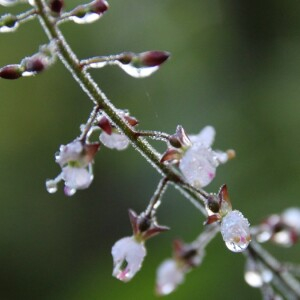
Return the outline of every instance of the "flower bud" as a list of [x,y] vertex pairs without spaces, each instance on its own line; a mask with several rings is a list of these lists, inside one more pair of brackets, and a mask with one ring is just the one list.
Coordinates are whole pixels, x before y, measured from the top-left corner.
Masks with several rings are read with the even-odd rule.
[[49,6],[52,12],[57,13],[55,14],[60,14],[64,6],[64,1],[62,0],[51,0],[49,4]]
[[91,23],[98,20],[107,10],[109,7],[108,3],[104,0],[97,0],[85,5],[81,5],[75,8],[70,14],[70,19],[74,21],[75,23],[80,24],[86,24]]
[[176,133],[172,135],[169,138],[170,145],[176,148],[182,148],[186,149],[190,147],[192,144],[185,131],[182,126],[178,125],[176,129]]
[[23,69],[20,65],[15,64],[13,65],[8,65],[0,69],[0,78],[14,80],[12,79],[17,79],[21,77],[24,70]]

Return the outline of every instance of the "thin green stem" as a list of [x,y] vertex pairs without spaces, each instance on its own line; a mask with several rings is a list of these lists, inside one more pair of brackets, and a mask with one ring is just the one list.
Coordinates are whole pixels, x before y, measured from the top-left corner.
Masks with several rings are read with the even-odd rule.
[[145,211],[145,215],[149,217],[153,216],[155,214],[156,210],[160,203],[160,200],[167,187],[168,181],[168,177],[167,179],[166,177],[161,179],[154,194],[153,195]]
[[[170,181],[177,185],[178,188],[188,195],[193,198],[193,203],[197,202],[199,199],[196,195],[187,188],[182,185],[184,182],[180,173],[173,167],[165,165],[160,162],[160,155],[146,140],[136,134],[136,133],[119,114],[117,109],[100,89],[96,83],[81,65],[79,60],[66,41],[54,20],[48,16],[48,8],[44,0],[36,0],[36,4],[38,11],[40,21],[50,40],[55,40],[57,44],[58,52],[59,57],[83,90],[94,103],[99,106],[99,108],[105,112],[108,117],[123,134],[127,136],[131,143],[137,151],[139,151],[156,170]],[[202,206],[201,212],[205,214],[205,211]],[[196,205],[198,209],[203,204]]]

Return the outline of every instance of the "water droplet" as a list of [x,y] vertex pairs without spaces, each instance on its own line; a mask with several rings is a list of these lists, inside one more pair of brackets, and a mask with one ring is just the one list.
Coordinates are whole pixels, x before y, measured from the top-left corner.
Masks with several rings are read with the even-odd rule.
[[56,192],[57,192],[57,182],[54,180],[47,180],[46,183],[46,188],[49,193],[52,194]]
[[20,1],[16,0],[0,0],[0,5],[5,6],[12,6],[18,3]]
[[230,212],[226,216],[222,218],[221,225],[221,233],[226,245],[228,249],[234,252],[241,252],[245,250],[248,246],[251,240],[249,227],[250,225],[247,219],[243,216],[241,212],[235,210]]
[[102,68],[108,64],[108,63],[104,61],[105,62],[98,62],[89,64],[89,67],[92,68]]
[[34,71],[24,71],[22,74],[23,77],[27,77],[34,76],[38,73]]
[[78,24],[88,24],[97,21],[102,15],[103,14],[99,14],[91,12],[89,13],[87,13],[81,17],[76,16],[72,16],[68,19],[70,19],[74,22]]
[[[0,24],[4,24],[0,26],[0,33],[4,33],[13,32],[19,27],[19,22],[15,21],[14,17],[10,15],[7,15],[0,19]],[[9,18],[13,18],[11,20],[7,19]]]
[[159,69],[159,66],[147,67],[137,67],[129,63],[130,64],[126,64],[118,63],[118,66],[122,69],[129,75],[136,78],[144,78],[149,76]]

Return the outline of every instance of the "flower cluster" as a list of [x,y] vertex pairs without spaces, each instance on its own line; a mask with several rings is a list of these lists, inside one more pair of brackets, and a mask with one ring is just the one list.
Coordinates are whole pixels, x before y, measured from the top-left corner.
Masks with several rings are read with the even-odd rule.
[[195,267],[200,265],[203,259],[205,253],[203,249],[198,249],[200,248],[192,244],[185,244],[179,240],[175,240],[173,246],[173,258],[163,261],[161,265],[157,268],[156,283],[156,293],[159,295],[166,295],[172,293],[177,287],[179,285],[184,282],[185,276],[191,269]]
[[187,136],[185,132],[181,126],[178,126],[175,134],[171,136],[169,140],[171,145],[162,157],[161,161],[174,163],[178,164],[180,170],[189,184],[196,188],[202,188],[208,185],[214,178],[216,174],[216,170],[219,165],[227,162],[227,161],[235,156],[235,152],[231,149],[226,152],[211,149],[215,135],[215,129],[211,126],[207,126],[202,129],[199,134]]
[[294,245],[297,241],[300,234],[300,209],[295,207],[293,208],[289,208],[284,211],[280,214],[275,214],[271,215],[267,218],[258,226],[253,229],[253,233],[256,237],[257,241],[262,243],[270,240],[274,243],[280,246],[287,247]]
[[[106,116],[102,115],[101,115],[97,125],[102,129],[102,132],[99,137],[101,143],[105,146],[111,149],[121,150],[125,150],[128,146],[129,142],[128,138],[124,135],[113,125],[111,123]],[[129,125],[133,127],[137,125],[139,123],[138,122],[134,117],[130,116],[129,111],[119,110],[119,113],[120,117],[124,119]]]

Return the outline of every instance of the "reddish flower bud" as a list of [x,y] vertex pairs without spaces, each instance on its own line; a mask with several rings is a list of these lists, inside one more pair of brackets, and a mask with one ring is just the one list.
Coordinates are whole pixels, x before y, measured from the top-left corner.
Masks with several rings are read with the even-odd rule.
[[141,53],[140,52],[139,58],[143,66],[150,67],[158,66],[165,62],[170,56],[170,53],[162,51],[149,51]]
[[13,65],[8,65],[0,69],[0,77],[5,79],[9,79],[11,80],[20,78],[22,75],[23,70],[22,69],[20,66],[20,65],[15,64]]
[[108,3],[104,0],[98,0],[94,1],[91,5],[91,12],[93,12],[99,14],[99,15],[104,13],[109,7]]
[[62,10],[64,5],[64,1],[62,0],[51,0],[49,4],[49,6],[52,12],[59,14],[60,14]]

